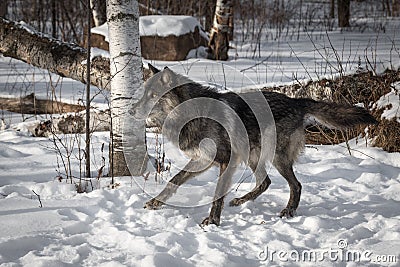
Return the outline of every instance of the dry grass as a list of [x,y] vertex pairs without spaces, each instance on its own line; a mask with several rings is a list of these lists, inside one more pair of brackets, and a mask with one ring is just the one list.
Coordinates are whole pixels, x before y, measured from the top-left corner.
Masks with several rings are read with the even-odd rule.
[[380,125],[371,127],[370,131],[370,135],[375,136],[374,142],[374,146],[380,147],[389,152],[400,152],[400,123],[394,118],[390,120],[382,119],[379,124]]

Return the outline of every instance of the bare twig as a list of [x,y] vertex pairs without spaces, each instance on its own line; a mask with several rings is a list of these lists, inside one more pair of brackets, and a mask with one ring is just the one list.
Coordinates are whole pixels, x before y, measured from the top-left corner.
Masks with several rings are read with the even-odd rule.
[[39,207],[42,208],[43,206],[41,200],[40,195],[38,195],[33,189],[32,191],[38,198],[40,205]]
[[270,59],[273,53],[269,53],[271,54],[267,56],[267,57],[251,66],[240,70],[240,72],[244,72],[245,71],[253,68],[258,66],[259,65],[263,64]]

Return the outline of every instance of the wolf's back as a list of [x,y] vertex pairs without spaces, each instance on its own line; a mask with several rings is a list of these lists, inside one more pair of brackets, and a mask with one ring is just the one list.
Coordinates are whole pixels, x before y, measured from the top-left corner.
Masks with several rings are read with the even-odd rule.
[[327,126],[339,129],[343,129],[350,128],[355,126],[360,125],[376,124],[377,122],[373,116],[365,109],[361,107],[344,105],[328,102],[317,101],[310,99],[300,99],[303,103],[306,113],[311,115],[317,119],[321,123]]

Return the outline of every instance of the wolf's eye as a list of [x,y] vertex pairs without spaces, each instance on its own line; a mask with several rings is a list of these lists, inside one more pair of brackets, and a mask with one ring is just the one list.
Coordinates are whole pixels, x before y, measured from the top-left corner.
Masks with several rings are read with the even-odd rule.
[[157,94],[153,93],[152,96],[154,98],[158,97],[157,96]]

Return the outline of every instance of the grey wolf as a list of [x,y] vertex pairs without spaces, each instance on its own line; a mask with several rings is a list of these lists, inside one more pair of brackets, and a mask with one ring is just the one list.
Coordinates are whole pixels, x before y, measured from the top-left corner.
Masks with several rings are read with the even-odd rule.
[[[203,220],[202,225],[214,224],[219,226],[225,196],[231,185],[231,179],[237,165],[244,161],[251,169],[256,179],[256,184],[253,190],[239,198],[235,198],[229,202],[229,206],[238,206],[250,200],[254,200],[268,188],[271,182],[264,166],[269,160],[288,183],[290,190],[290,195],[287,205],[280,213],[280,217],[293,217],[299,205],[302,186],[294,174],[292,166],[304,146],[305,141],[304,128],[305,119],[309,116],[316,118],[322,124],[339,129],[349,128],[358,125],[375,124],[376,120],[363,107],[349,106],[303,98],[291,98],[279,93],[271,92],[259,92],[267,102],[273,117],[272,122],[260,126],[255,113],[244,99],[251,97],[255,93],[249,92],[238,94],[230,92],[222,93],[187,79],[167,68],[161,71],[150,65],[150,69],[155,75],[145,83],[145,92],[143,97],[132,109],[133,115],[137,117],[146,116],[146,123],[148,127],[163,128],[163,134],[191,158],[187,166],[174,176],[159,195],[144,204],[146,209],[156,209],[163,205],[176,191],[178,187],[194,176],[204,171],[214,164],[219,166],[220,174],[210,212],[208,217]],[[185,117],[189,110],[197,110],[198,114],[195,118]],[[218,103],[224,103],[232,112],[225,112],[218,107]],[[246,141],[247,138],[249,152],[246,158],[242,155]],[[268,128],[275,126],[276,138],[271,138],[271,133]],[[192,103],[186,106],[183,112],[176,112],[184,103]],[[190,100],[199,100],[202,104],[197,107]],[[274,150],[266,153],[263,149]],[[234,134],[233,140],[229,135]],[[142,111],[147,109],[147,114]],[[241,129],[239,124],[244,125]],[[178,81],[183,79],[184,83]]]

